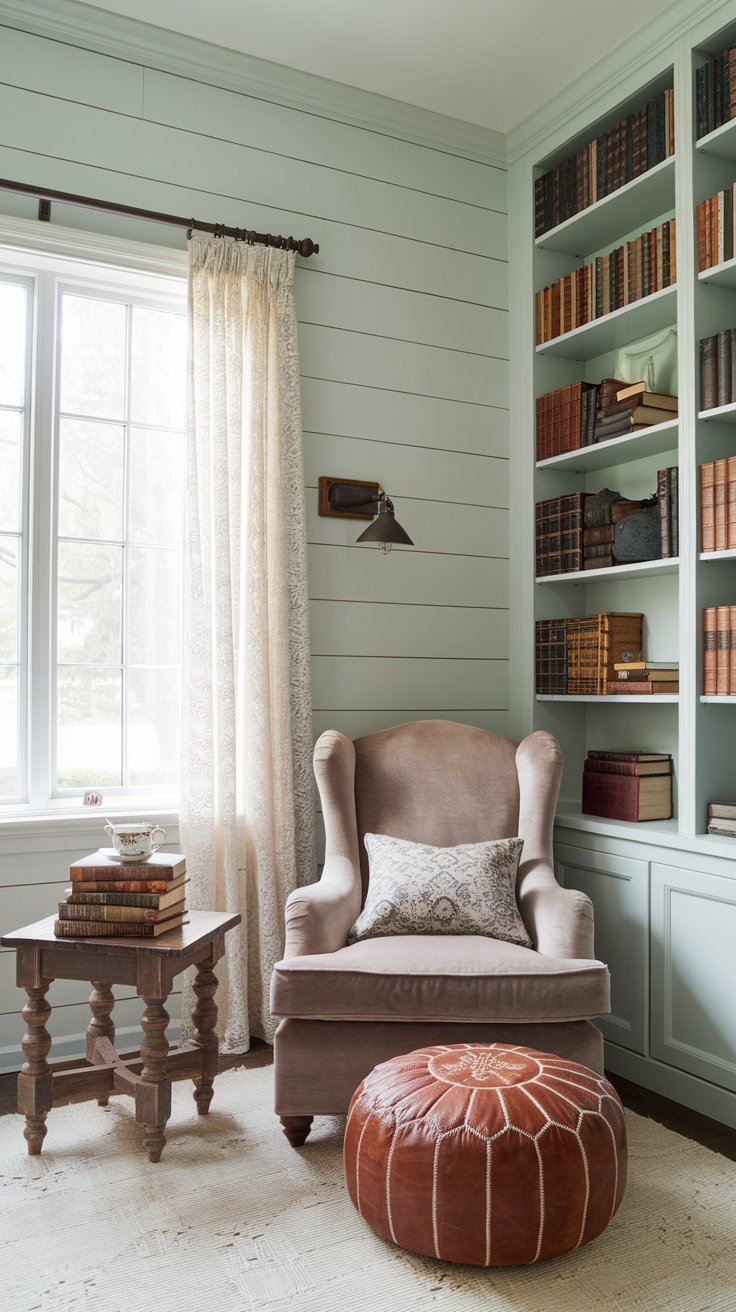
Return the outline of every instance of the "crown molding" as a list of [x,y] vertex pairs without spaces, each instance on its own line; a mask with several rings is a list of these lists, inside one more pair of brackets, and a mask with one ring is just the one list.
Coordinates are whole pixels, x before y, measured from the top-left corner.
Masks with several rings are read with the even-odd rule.
[[75,0],[32,0],[0,0],[0,24],[130,62],[196,80],[378,133],[395,137],[503,169],[507,167],[505,138],[502,133],[288,67],[86,5]]
[[646,75],[652,60],[661,56],[663,50],[673,46],[678,39],[702,25],[705,20],[722,10],[724,25],[736,18],[736,9],[732,0],[700,0],[694,15],[692,0],[677,0],[670,6],[616,46],[548,102],[513,126],[506,135],[508,164],[514,163],[533,149],[537,154],[542,143],[558,134],[565,135],[570,123],[579,116],[590,118],[598,104],[605,101],[610,91],[614,92],[624,76],[628,79],[639,73]]

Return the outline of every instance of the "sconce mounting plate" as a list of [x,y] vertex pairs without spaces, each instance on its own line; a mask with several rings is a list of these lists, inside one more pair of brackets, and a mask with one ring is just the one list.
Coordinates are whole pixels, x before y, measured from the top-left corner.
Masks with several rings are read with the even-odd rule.
[[318,479],[318,515],[325,517],[350,518],[362,520],[373,520],[376,510],[371,510],[364,511],[353,508],[344,510],[335,508],[330,502],[329,496],[331,487],[337,484],[350,487],[365,489],[365,502],[377,501],[380,489],[380,485],[376,482],[325,476]]

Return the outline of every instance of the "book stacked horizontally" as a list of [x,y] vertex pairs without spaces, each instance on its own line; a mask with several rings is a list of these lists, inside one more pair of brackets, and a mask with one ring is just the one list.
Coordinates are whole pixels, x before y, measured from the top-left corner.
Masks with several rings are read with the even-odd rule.
[[671,395],[649,391],[645,382],[641,381],[620,388],[613,394],[600,390],[595,426],[595,442],[598,443],[622,435],[639,431],[644,428],[676,419],[678,414],[678,397]]
[[632,822],[667,819],[672,817],[672,759],[670,754],[638,751],[589,751],[584,765],[582,795],[582,810],[584,814]]
[[608,682],[607,690],[610,695],[648,695],[675,694],[679,693],[679,666],[677,661],[641,661],[614,662],[615,679]]
[[58,916],[53,926],[57,937],[114,937],[129,936],[156,937],[182,925],[185,921],[186,861],[184,855],[158,852],[140,862],[120,861],[114,853],[99,851],[78,859],[70,868],[71,887],[65,901],[58,904]]
[[736,804],[716,803],[708,803],[708,824],[707,833],[732,837],[736,837]]

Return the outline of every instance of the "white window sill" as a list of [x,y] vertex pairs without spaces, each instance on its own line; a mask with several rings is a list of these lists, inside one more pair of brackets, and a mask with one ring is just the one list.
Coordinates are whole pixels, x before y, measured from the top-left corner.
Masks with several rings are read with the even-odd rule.
[[110,798],[102,807],[83,807],[80,798],[71,803],[65,799],[42,810],[18,809],[0,815],[0,854],[8,854],[12,852],[49,850],[65,840],[75,843],[77,839],[94,842],[98,846],[106,844],[104,825],[107,817],[116,818],[154,820],[167,829],[166,847],[179,842],[179,819],[177,803],[171,798],[158,798],[147,802],[145,798]]

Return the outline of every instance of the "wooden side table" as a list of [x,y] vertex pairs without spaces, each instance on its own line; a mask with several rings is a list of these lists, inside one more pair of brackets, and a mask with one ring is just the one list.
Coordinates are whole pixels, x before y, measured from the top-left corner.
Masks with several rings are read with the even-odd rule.
[[[193,1078],[198,1112],[203,1115],[209,1111],[218,1059],[215,963],[223,956],[225,933],[241,922],[238,914],[189,911],[186,925],[155,938],[116,937],[68,939],[54,937],[52,916],[1,937],[0,945],[17,950],[17,983],[29,996],[22,1012],[27,1028],[21,1044],[26,1060],[18,1078],[18,1109],[26,1116],[25,1135],[29,1154],[40,1154],[46,1131],[46,1117],[52,1106],[96,1097],[105,1106],[111,1093],[127,1093],[135,1098],[135,1117],[144,1127],[143,1142],[151,1162],[159,1161],[166,1141],[164,1132],[171,1110],[171,1080]],[[45,994],[54,979],[85,980],[92,982],[91,1017],[86,1036],[86,1065],[46,1061],[52,1040],[45,1026],[52,1011]],[[146,1007],[141,1022],[144,1035],[139,1054],[130,1059],[120,1057],[114,1048],[113,997],[111,987],[114,983],[133,985]],[[176,976],[192,964],[198,968],[193,988],[198,999],[193,1011],[194,1039],[170,1053],[165,1031],[170,1017],[164,1007]]]

